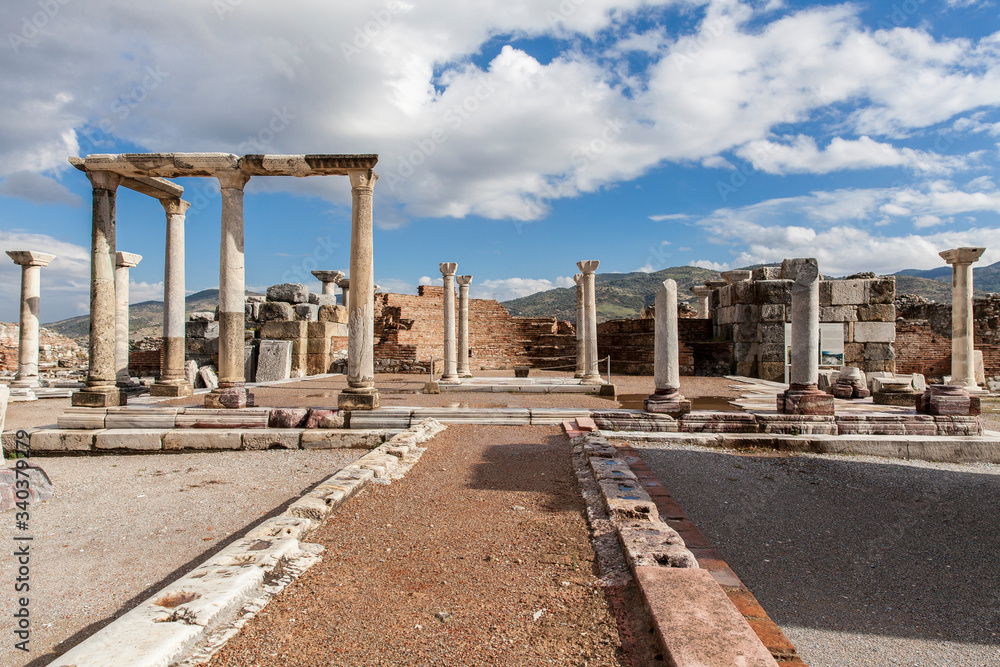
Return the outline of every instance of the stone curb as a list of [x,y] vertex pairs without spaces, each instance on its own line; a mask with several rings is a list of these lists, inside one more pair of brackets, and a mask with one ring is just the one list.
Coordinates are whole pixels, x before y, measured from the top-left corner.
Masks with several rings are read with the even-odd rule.
[[[388,483],[403,476],[419,459],[425,449],[420,446],[446,427],[433,420],[427,420],[398,434],[325,480],[294,502],[280,515],[263,521],[248,532],[246,536],[228,546],[130,611],[49,664],[53,667],[104,667],[112,656],[115,665],[123,667],[165,667],[176,664],[207,641],[217,650],[234,632],[232,628],[241,616],[256,613],[278,590],[274,585],[289,569],[299,573],[321,560],[322,546],[302,542],[345,501],[373,482]],[[222,642],[211,642],[213,635],[223,636]]]

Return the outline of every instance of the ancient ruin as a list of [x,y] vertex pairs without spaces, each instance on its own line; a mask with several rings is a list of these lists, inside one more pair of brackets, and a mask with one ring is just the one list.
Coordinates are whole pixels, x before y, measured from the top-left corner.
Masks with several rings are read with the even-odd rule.
[[40,300],[40,278],[41,268],[46,266],[56,257],[50,254],[32,251],[7,251],[8,256],[17,264],[22,267],[20,296],[20,330],[17,373],[10,387],[10,400],[33,400],[35,396],[33,389],[39,386],[39,322]]

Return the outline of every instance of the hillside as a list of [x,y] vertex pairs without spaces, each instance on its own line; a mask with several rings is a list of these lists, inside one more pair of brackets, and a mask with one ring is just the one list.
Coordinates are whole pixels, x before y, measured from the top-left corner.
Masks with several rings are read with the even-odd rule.
[[[914,269],[904,270],[894,274],[897,279],[897,293],[911,293],[920,295],[939,302],[950,303],[951,299],[951,288],[952,270],[949,265],[928,270],[918,270]],[[991,292],[1000,292],[1000,261],[991,265],[980,267],[973,266],[973,282],[976,297],[981,297]],[[941,283],[940,288],[932,283]]]
[[[719,279],[719,272],[689,266],[669,268],[655,273],[634,272],[626,274],[614,273],[596,274],[598,321],[638,317],[642,308],[653,303],[656,291],[664,279],[674,279],[678,284],[678,297],[680,301],[692,302],[695,298],[688,288],[695,285],[701,285],[706,280]],[[559,288],[504,302],[503,306],[515,316],[550,317],[576,322],[576,301],[575,288]]]

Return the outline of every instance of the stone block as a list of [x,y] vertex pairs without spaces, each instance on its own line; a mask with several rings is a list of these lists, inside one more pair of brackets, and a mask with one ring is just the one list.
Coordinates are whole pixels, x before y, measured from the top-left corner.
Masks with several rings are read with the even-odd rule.
[[818,389],[821,391],[826,391],[827,393],[831,393],[831,387],[836,381],[839,375],[838,371],[831,369],[820,369],[818,372]]
[[840,305],[861,305],[869,302],[868,289],[868,280],[857,279],[855,280],[840,280],[828,281],[831,286],[831,305],[835,306]]
[[864,351],[865,345],[861,343],[845,342],[844,347],[844,360],[845,364],[857,365],[860,366],[864,361]]
[[252,381],[256,376],[257,354],[257,344],[249,344],[244,346],[244,377],[246,381]]
[[146,451],[158,451],[162,449],[162,439],[167,430],[159,429],[137,428],[133,429],[122,429],[110,430],[97,433],[95,437],[95,448],[99,450],[123,450]]
[[325,429],[330,429],[343,428],[345,419],[343,414],[338,410],[314,408],[309,410],[305,424],[305,428],[310,429],[320,428]]
[[868,303],[873,304],[885,304],[890,305],[894,304],[895,298],[895,278],[890,276],[871,279],[868,281],[869,287],[869,296]]
[[178,408],[165,408],[133,406],[129,407],[120,406],[108,408],[105,423],[105,428],[112,429],[174,429]]
[[219,346],[219,338],[188,338],[186,341],[186,353],[191,356],[203,356],[208,357],[218,354]]
[[825,323],[852,322],[859,320],[858,316],[857,307],[840,305],[842,306],[820,306],[820,322]]
[[105,425],[106,416],[108,408],[67,407],[57,419],[57,424],[60,429],[103,429]]
[[784,323],[786,316],[786,307],[782,304],[760,304],[760,322],[777,322]]
[[609,513],[618,521],[655,521],[659,519],[658,510],[647,492],[642,488],[641,484],[624,481],[605,481],[598,481]]
[[298,428],[303,426],[309,414],[309,410],[305,408],[274,408],[270,410],[268,422],[269,428]]
[[318,320],[322,322],[332,322],[348,324],[348,315],[347,308],[342,306],[320,305],[318,312]]
[[30,433],[30,447],[33,452],[89,451],[93,449],[95,437],[102,430],[84,430],[80,429],[72,430],[41,429]]
[[770,343],[761,343],[758,347],[758,360],[761,362],[783,362],[785,351],[785,345],[781,343],[774,344]]
[[785,366],[784,362],[767,362],[763,361],[757,364],[757,377],[765,380],[777,382],[783,382],[784,378]]
[[731,296],[734,304],[750,304],[754,302],[755,294],[754,284],[749,280],[744,280],[731,285]]
[[919,392],[924,392],[927,386],[925,376],[922,374],[916,373],[912,373],[911,385],[913,389]]
[[346,448],[365,449],[373,449],[381,445],[384,440],[384,433],[380,430],[373,430],[318,429],[304,431],[301,435],[301,449],[342,449]]
[[653,566],[687,568],[698,568],[697,558],[685,547],[682,537],[676,531],[666,524],[659,521],[622,522],[616,526],[619,540],[632,567]]
[[200,381],[200,385],[211,390],[218,388],[218,378],[215,370],[208,366],[206,366],[199,369],[198,373],[198,377]]
[[211,311],[196,311],[189,314],[187,322],[210,322],[215,320],[215,313]]
[[[750,323],[757,324],[759,320],[759,306],[752,304],[744,304],[743,303],[735,305],[735,321],[740,324],[745,323]],[[747,282],[746,284],[752,287],[752,283]]]
[[228,428],[266,428],[268,424],[270,408],[217,409],[199,408],[185,408],[183,412],[177,415],[175,422],[177,428],[211,429]]
[[735,342],[756,342],[758,335],[758,324],[749,322],[747,323],[734,325],[733,338]]
[[303,303],[294,305],[294,311],[295,315],[294,319],[299,321],[314,322],[317,320],[319,306],[307,303]]
[[837,435],[839,429],[833,415],[794,415],[761,413],[756,415],[757,420],[763,433],[772,434],[795,435]]
[[346,335],[346,329],[335,322],[323,321],[309,322],[306,330],[308,338],[312,339],[316,338],[325,339],[335,336]]
[[295,311],[293,307],[290,303],[280,302],[267,302],[261,305],[259,316],[260,322],[265,323],[277,321],[286,321],[295,319]]
[[890,322],[857,322],[853,323],[853,342],[860,343],[890,343],[895,341],[895,321]]
[[861,305],[857,307],[858,320],[866,322],[895,322],[895,308],[894,304],[868,304],[866,305]]
[[294,340],[306,337],[309,323],[302,321],[290,321],[278,322],[266,322],[261,326],[259,334],[261,339],[289,340]]
[[777,344],[783,346],[785,342],[784,335],[785,323],[773,323],[769,324],[758,324],[758,339],[761,343],[768,344]]
[[177,430],[166,432],[163,436],[163,450],[238,450],[242,448],[242,430],[207,429],[203,430],[193,429],[191,430]]
[[316,305],[319,307],[324,306],[337,306],[337,299],[336,295],[330,294],[323,294],[309,293],[308,303]]
[[285,380],[291,378],[292,362],[292,352],[293,342],[286,340],[280,340],[262,339],[259,344],[257,365],[256,382],[267,382]]
[[759,267],[753,270],[751,274],[751,279],[755,281],[764,280],[775,280],[781,278],[781,267],[767,266],[763,267]]
[[195,384],[197,378],[198,366],[198,362],[194,360],[186,360],[184,368],[186,381],[193,387]]
[[774,304],[791,305],[791,280],[780,280],[754,281],[755,297],[754,301],[758,304]]
[[249,450],[292,449],[298,449],[300,445],[300,439],[301,429],[289,428],[270,428],[253,431],[247,431],[242,434],[242,449]]
[[297,283],[286,283],[270,286],[267,290],[267,302],[282,302],[290,304],[295,304],[308,303],[309,299],[309,292],[305,284]]
[[189,321],[185,323],[185,332],[187,338],[210,338],[214,339],[219,337],[219,322],[213,321]]
[[306,349],[307,354],[328,354],[330,347],[330,340],[327,338],[307,338]]
[[329,353],[320,353],[318,354],[307,354],[306,365],[306,374],[311,376],[325,374],[329,372],[331,363]]
[[895,352],[892,345],[888,343],[866,343],[864,349],[864,358],[867,368],[867,363],[873,361],[889,361],[895,359]]
[[920,392],[912,391],[874,391],[872,394],[873,404],[882,405],[888,405],[910,407],[915,407],[920,396]]
[[616,458],[607,459],[607,458],[596,457],[589,459],[589,463],[594,475],[597,480],[610,480],[614,481],[623,480],[633,483],[637,483],[638,479],[624,460]]
[[826,280],[821,280],[819,283],[819,300],[820,306],[828,306],[832,305],[832,281]]

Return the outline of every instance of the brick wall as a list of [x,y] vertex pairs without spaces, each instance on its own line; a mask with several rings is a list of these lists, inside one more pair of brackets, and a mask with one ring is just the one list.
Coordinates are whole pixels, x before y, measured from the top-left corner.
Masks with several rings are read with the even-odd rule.
[[[896,323],[896,335],[897,373],[922,373],[928,377],[937,378],[951,373],[951,304],[919,303],[900,306],[898,313],[900,317]],[[1000,295],[975,300],[973,304],[974,330],[974,347],[983,353],[984,369],[987,376],[1000,376]]]
[[[612,372],[617,374],[652,375],[654,371],[655,319],[628,319],[608,321],[598,324],[598,357],[603,359],[610,355]],[[680,318],[678,322],[679,356],[680,375],[696,375],[696,368],[704,371],[714,366],[705,355],[718,353],[718,349],[701,347],[697,344],[711,338],[712,324],[710,319]],[[731,346],[727,346],[731,356]]]

